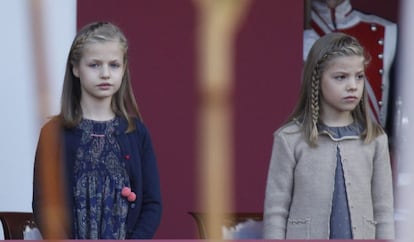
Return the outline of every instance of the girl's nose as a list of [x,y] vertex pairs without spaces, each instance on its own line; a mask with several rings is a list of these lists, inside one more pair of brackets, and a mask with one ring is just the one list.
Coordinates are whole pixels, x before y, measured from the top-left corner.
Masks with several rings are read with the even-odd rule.
[[348,91],[355,91],[357,88],[357,80],[353,78],[351,78],[348,83],[347,88]]
[[105,65],[103,65],[101,69],[101,70],[100,74],[102,79],[107,79],[111,76],[110,75],[109,67]]

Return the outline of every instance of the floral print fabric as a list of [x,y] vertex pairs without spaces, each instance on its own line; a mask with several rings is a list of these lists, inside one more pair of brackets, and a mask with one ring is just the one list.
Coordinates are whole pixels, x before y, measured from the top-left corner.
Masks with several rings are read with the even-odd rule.
[[116,128],[119,124],[119,120],[115,117],[113,120],[100,122],[86,119],[82,120],[78,128],[81,130],[82,136],[77,152],[74,170],[74,208],[73,215],[74,219],[75,239],[110,239],[121,240],[126,238],[126,221],[128,210],[128,202],[121,194],[122,187],[129,187],[130,183],[125,163],[121,158],[121,151],[116,139],[115,132]]

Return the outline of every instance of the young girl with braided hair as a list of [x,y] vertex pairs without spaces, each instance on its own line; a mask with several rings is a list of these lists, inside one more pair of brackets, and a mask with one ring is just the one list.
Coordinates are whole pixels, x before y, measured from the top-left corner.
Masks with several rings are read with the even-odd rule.
[[[33,194],[33,211],[36,223],[45,239],[110,239],[114,240],[131,239],[152,239],[159,225],[162,211],[159,178],[156,160],[149,132],[141,119],[132,89],[128,65],[128,45],[126,37],[118,27],[108,22],[97,22],[86,25],[78,32],[74,39],[69,53],[63,85],[60,115],[55,116],[42,127],[35,158]],[[53,186],[58,182],[62,183],[61,187]],[[55,176],[56,180],[46,179]],[[64,199],[59,199],[58,192]]]
[[387,136],[379,124],[370,117],[367,95],[364,85],[366,67],[369,61],[369,57],[364,49],[354,37],[341,33],[330,33],[318,39],[312,47],[304,66],[300,99],[288,122],[274,133],[274,143],[268,173],[264,206],[264,238],[269,239],[394,239],[394,234],[392,178]]

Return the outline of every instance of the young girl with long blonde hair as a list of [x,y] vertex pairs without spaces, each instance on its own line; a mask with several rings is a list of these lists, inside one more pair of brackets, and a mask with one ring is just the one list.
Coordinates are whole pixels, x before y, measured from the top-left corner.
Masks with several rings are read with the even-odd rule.
[[394,239],[394,233],[392,178],[387,136],[379,124],[371,118],[364,84],[366,80],[365,71],[369,58],[364,49],[354,37],[341,33],[330,33],[318,39],[312,47],[304,66],[300,99],[288,122],[274,133],[274,143],[268,173],[264,209],[264,238],[269,239]]
[[[118,27],[108,22],[96,22],[87,25],[78,32],[73,41],[68,57],[63,87],[60,114],[54,117],[44,125],[41,131],[35,159],[33,194],[33,210],[36,222],[44,236],[53,236],[46,239],[111,239],[115,240],[128,239],[149,239],[153,237],[159,225],[162,211],[159,178],[156,159],[149,133],[140,116],[131,85],[128,64],[128,45],[126,37]],[[53,207],[59,205],[49,191],[50,184],[43,178],[58,173],[57,177],[62,178],[63,190],[54,193],[62,192],[65,211],[55,211],[67,216],[57,223],[52,222],[53,215],[46,216]],[[49,231],[61,224],[63,232]],[[47,152],[57,146],[59,152],[53,153]],[[57,167],[54,171],[46,172],[51,167]]]

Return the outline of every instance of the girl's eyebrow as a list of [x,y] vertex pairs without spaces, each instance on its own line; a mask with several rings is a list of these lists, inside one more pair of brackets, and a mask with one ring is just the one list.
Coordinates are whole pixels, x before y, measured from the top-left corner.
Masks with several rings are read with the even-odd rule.
[[[106,62],[101,59],[97,58],[96,58],[92,58],[87,60],[89,62]],[[120,62],[123,60],[119,59],[112,59],[107,62]]]

